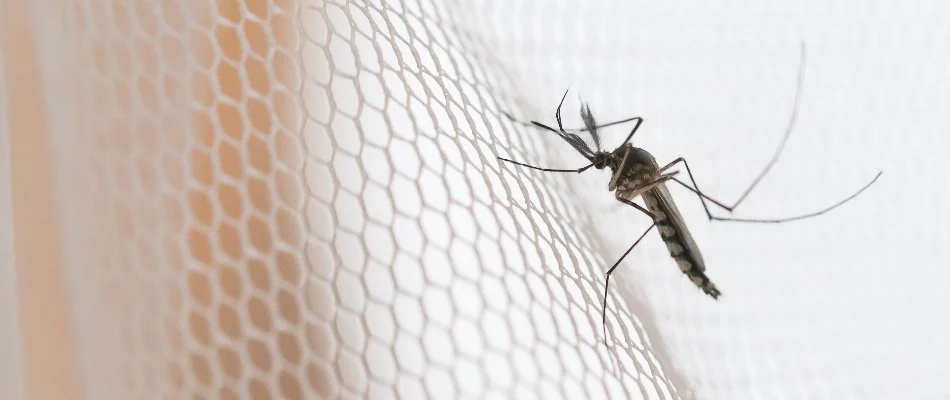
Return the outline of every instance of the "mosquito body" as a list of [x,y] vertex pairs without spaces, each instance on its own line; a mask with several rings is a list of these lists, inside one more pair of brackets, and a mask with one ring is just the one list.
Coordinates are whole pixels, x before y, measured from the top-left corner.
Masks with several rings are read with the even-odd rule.
[[685,275],[698,287],[716,300],[721,293],[705,274],[705,265],[700,251],[692,237],[665,183],[660,168],[655,159],[648,151],[628,144],[621,147],[626,162],[622,162],[615,175],[618,179],[610,184],[609,189],[615,192],[617,199],[626,202],[631,202],[639,195],[652,215],[654,223],[671,256]]
[[[604,339],[606,343],[606,316],[607,296],[611,275],[621,262],[653,228],[657,228],[671,256],[685,275],[706,294],[717,300],[721,293],[705,274],[705,264],[700,251],[687,228],[683,218],[674,202],[666,183],[672,181],[694,193],[699,197],[709,220],[757,223],[780,223],[817,216],[836,208],[856,197],[880,178],[881,171],[871,181],[848,197],[824,209],[803,215],[777,219],[751,219],[714,216],[709,210],[707,201],[731,213],[749,194],[777,161],[792,131],[797,115],[805,64],[804,44],[802,44],[800,65],[793,111],[784,136],[770,161],[734,204],[727,205],[703,193],[699,188],[685,159],[681,157],[661,167],[650,153],[629,143],[643,121],[641,117],[630,118],[601,125],[597,125],[588,105],[582,106],[580,114],[585,125],[584,129],[564,130],[561,118],[561,109],[567,93],[562,98],[555,114],[558,128],[553,128],[533,120],[528,124],[557,134],[589,161],[588,165],[575,169],[562,169],[542,168],[499,157],[499,159],[520,166],[546,172],[571,172],[580,173],[592,168],[611,170],[611,179],[607,189],[613,192],[616,200],[635,208],[651,218],[652,223],[613,265],[606,273],[602,319],[604,324]],[[622,144],[613,151],[602,151],[598,129],[634,121],[634,126]],[[691,185],[677,178],[678,171],[670,171],[677,163],[682,163],[688,175]],[[579,132],[588,132],[594,143],[593,149],[579,136]],[[638,197],[642,198],[646,208],[634,201]],[[518,122],[512,116],[505,114],[512,120]]]

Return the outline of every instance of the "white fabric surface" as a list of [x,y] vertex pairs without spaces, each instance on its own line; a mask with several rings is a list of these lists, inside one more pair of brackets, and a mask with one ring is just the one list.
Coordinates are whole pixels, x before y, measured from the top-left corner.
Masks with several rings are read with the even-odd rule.
[[[269,71],[271,82],[288,73],[300,79],[273,89],[261,103],[279,128],[260,133],[250,115],[239,138],[206,148],[189,117],[225,107],[248,112],[257,98],[231,99],[224,88],[205,98],[191,74],[211,74],[199,53],[230,17],[216,8],[127,4],[101,10],[91,2],[78,2],[66,23],[37,21],[40,46],[57,161],[65,253],[74,303],[85,395],[91,398],[125,398],[154,393],[251,398],[255,393],[281,397],[285,382],[299,380],[302,397],[558,398],[837,399],[945,398],[950,395],[950,323],[948,194],[946,184],[950,91],[950,6],[938,1],[613,1],[609,0],[342,1],[265,4],[272,14],[243,9],[238,26],[285,17],[293,21],[294,44],[262,58],[262,66],[287,55],[288,71]],[[791,113],[800,42],[807,42],[808,62],[798,123],[780,162],[735,215],[777,218],[818,209],[845,197],[883,169],[882,180],[853,202],[820,218],[777,225],[710,223],[693,195],[671,186],[722,296],[718,303],[705,296],[681,274],[653,232],[614,275],[608,309],[609,347],[604,347],[600,319],[604,272],[649,223],[641,214],[613,201],[604,171],[548,175],[499,163],[497,155],[554,168],[580,167],[584,160],[553,135],[508,123],[500,112],[553,124],[553,108],[567,87],[566,125],[577,126],[578,95],[588,102],[600,122],[638,115],[646,119],[633,141],[663,162],[685,156],[704,191],[731,203],[770,158]],[[245,151],[256,139],[302,157],[295,165],[272,153],[272,169],[257,175],[253,160],[232,179],[210,186],[190,174],[196,152],[215,159],[227,145]],[[244,288],[238,300],[219,287],[209,301],[187,295],[194,278],[215,281],[222,264],[252,271],[259,259],[273,286]],[[221,236],[211,241],[214,269],[188,258],[187,235],[216,233],[233,225],[245,251],[235,258]],[[227,203],[207,223],[187,212],[197,197],[232,188],[238,193],[240,218],[229,216]],[[258,221],[273,231],[299,225],[304,238],[261,247],[241,228]],[[271,330],[258,328],[249,307],[273,307],[285,300],[303,309],[300,321],[273,311]],[[262,211],[248,191],[258,178],[277,206]],[[242,310],[237,320],[243,336],[232,336],[220,313],[229,307]],[[129,31],[120,23],[126,11],[143,21],[165,21]],[[234,350],[242,371],[234,376],[217,355]],[[284,256],[292,258],[300,281],[282,281]],[[615,145],[626,129],[605,130],[605,146]],[[160,50],[180,48],[192,56],[169,61]],[[275,99],[281,100],[299,119],[278,115]],[[184,89],[136,94],[178,81]],[[239,72],[258,59],[232,60]],[[301,193],[301,206],[285,199],[286,192]],[[220,134],[225,123],[209,117],[209,126]],[[143,43],[159,56],[134,52]],[[207,335],[194,333],[198,322],[207,324]],[[244,79],[243,90],[254,90],[254,79]],[[214,63],[230,56],[216,49]]]

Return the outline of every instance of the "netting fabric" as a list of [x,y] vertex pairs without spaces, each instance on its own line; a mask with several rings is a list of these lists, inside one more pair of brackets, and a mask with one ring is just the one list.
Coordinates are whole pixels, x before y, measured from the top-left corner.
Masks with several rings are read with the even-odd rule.
[[176,397],[185,392],[198,397],[250,398],[526,396],[613,397],[635,394],[653,398],[673,398],[675,389],[647,341],[642,322],[622,302],[612,301],[612,332],[625,338],[606,349],[600,336],[601,258],[593,244],[570,225],[586,223],[586,212],[559,194],[570,191],[563,179],[507,170],[494,160],[496,152],[518,149],[536,160],[545,154],[543,142],[515,136],[513,125],[498,120],[499,99],[511,99],[510,78],[478,63],[486,44],[454,27],[459,10],[443,3],[317,4],[252,1],[196,5],[183,2],[78,2],[65,9],[61,27],[44,33],[51,104],[53,141],[59,160],[66,270],[71,287],[83,393],[90,398]]
[[[81,398],[704,398],[937,398],[948,395],[947,295],[942,240],[950,238],[945,224],[915,225],[945,216],[946,189],[918,184],[939,174],[910,167],[906,154],[924,155],[935,171],[945,166],[944,109],[948,102],[945,6],[790,2],[786,4],[588,1],[318,1],[246,0],[194,1],[36,1],[31,14],[53,163],[59,245],[49,251],[60,253]],[[768,226],[709,224],[695,196],[675,192],[723,298],[712,302],[683,277],[655,235],[638,247],[613,278],[604,338],[600,319],[606,269],[649,224],[648,219],[613,200],[603,174],[546,174],[499,163],[498,155],[554,169],[581,167],[584,160],[550,134],[509,121],[502,113],[551,123],[559,95],[571,87],[564,113],[567,125],[576,126],[577,95],[583,96],[602,122],[641,114],[647,120],[633,141],[666,162],[685,155],[703,187],[719,198],[740,192],[767,161],[789,118],[801,41],[808,42],[809,62],[798,126],[780,164],[741,213],[776,217],[811,210],[845,196],[883,168],[887,180],[847,207],[814,221]],[[628,130],[617,126],[603,136],[608,147]]]

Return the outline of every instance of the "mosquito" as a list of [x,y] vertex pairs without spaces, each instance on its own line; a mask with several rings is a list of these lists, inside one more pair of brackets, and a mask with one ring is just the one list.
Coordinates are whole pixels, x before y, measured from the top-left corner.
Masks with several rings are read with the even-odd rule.
[[[719,299],[721,292],[705,273],[706,267],[699,248],[693,239],[666,185],[672,181],[697,195],[709,220],[754,223],[783,223],[822,215],[852,200],[876,182],[881,175],[881,171],[869,182],[849,196],[820,210],[792,217],[769,219],[736,218],[715,216],[710,211],[707,201],[731,214],[751,192],[777,162],[795,125],[801,95],[805,66],[805,46],[802,42],[800,61],[793,110],[782,139],[769,162],[734,203],[728,205],[709,196],[700,190],[685,158],[680,157],[661,167],[647,150],[633,146],[630,141],[643,122],[643,117],[629,118],[597,126],[588,104],[582,105],[579,112],[586,128],[565,130],[562,123],[561,110],[568,91],[562,97],[555,114],[558,130],[537,121],[526,123],[518,121],[508,114],[504,114],[511,120],[557,134],[590,162],[581,168],[573,169],[542,168],[501,157],[497,159],[519,166],[545,172],[568,172],[581,173],[593,167],[600,170],[608,168],[611,172],[608,190],[614,192],[615,199],[638,210],[651,218],[652,223],[606,272],[605,289],[602,316],[605,344],[607,343],[606,322],[607,299],[610,277],[620,264],[652,229],[657,228],[671,256],[691,282],[714,299]],[[634,126],[620,146],[612,151],[602,150],[598,128],[633,122]],[[671,168],[681,163],[685,168],[691,185],[676,177],[679,172]],[[588,132],[593,140],[593,149],[575,132]],[[633,202],[637,197],[641,197],[646,207]]]

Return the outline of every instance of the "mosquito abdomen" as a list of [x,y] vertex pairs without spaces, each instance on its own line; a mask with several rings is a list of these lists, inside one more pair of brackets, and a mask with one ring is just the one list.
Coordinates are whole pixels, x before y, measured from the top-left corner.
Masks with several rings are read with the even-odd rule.
[[667,189],[664,187],[658,187],[643,194],[642,197],[647,207],[656,217],[655,221],[658,230],[671,256],[678,265],[681,271],[698,287],[716,300],[721,293],[705,274],[705,265],[699,250],[688,231],[680,216],[679,212],[671,202],[661,201],[663,193],[654,193]]

